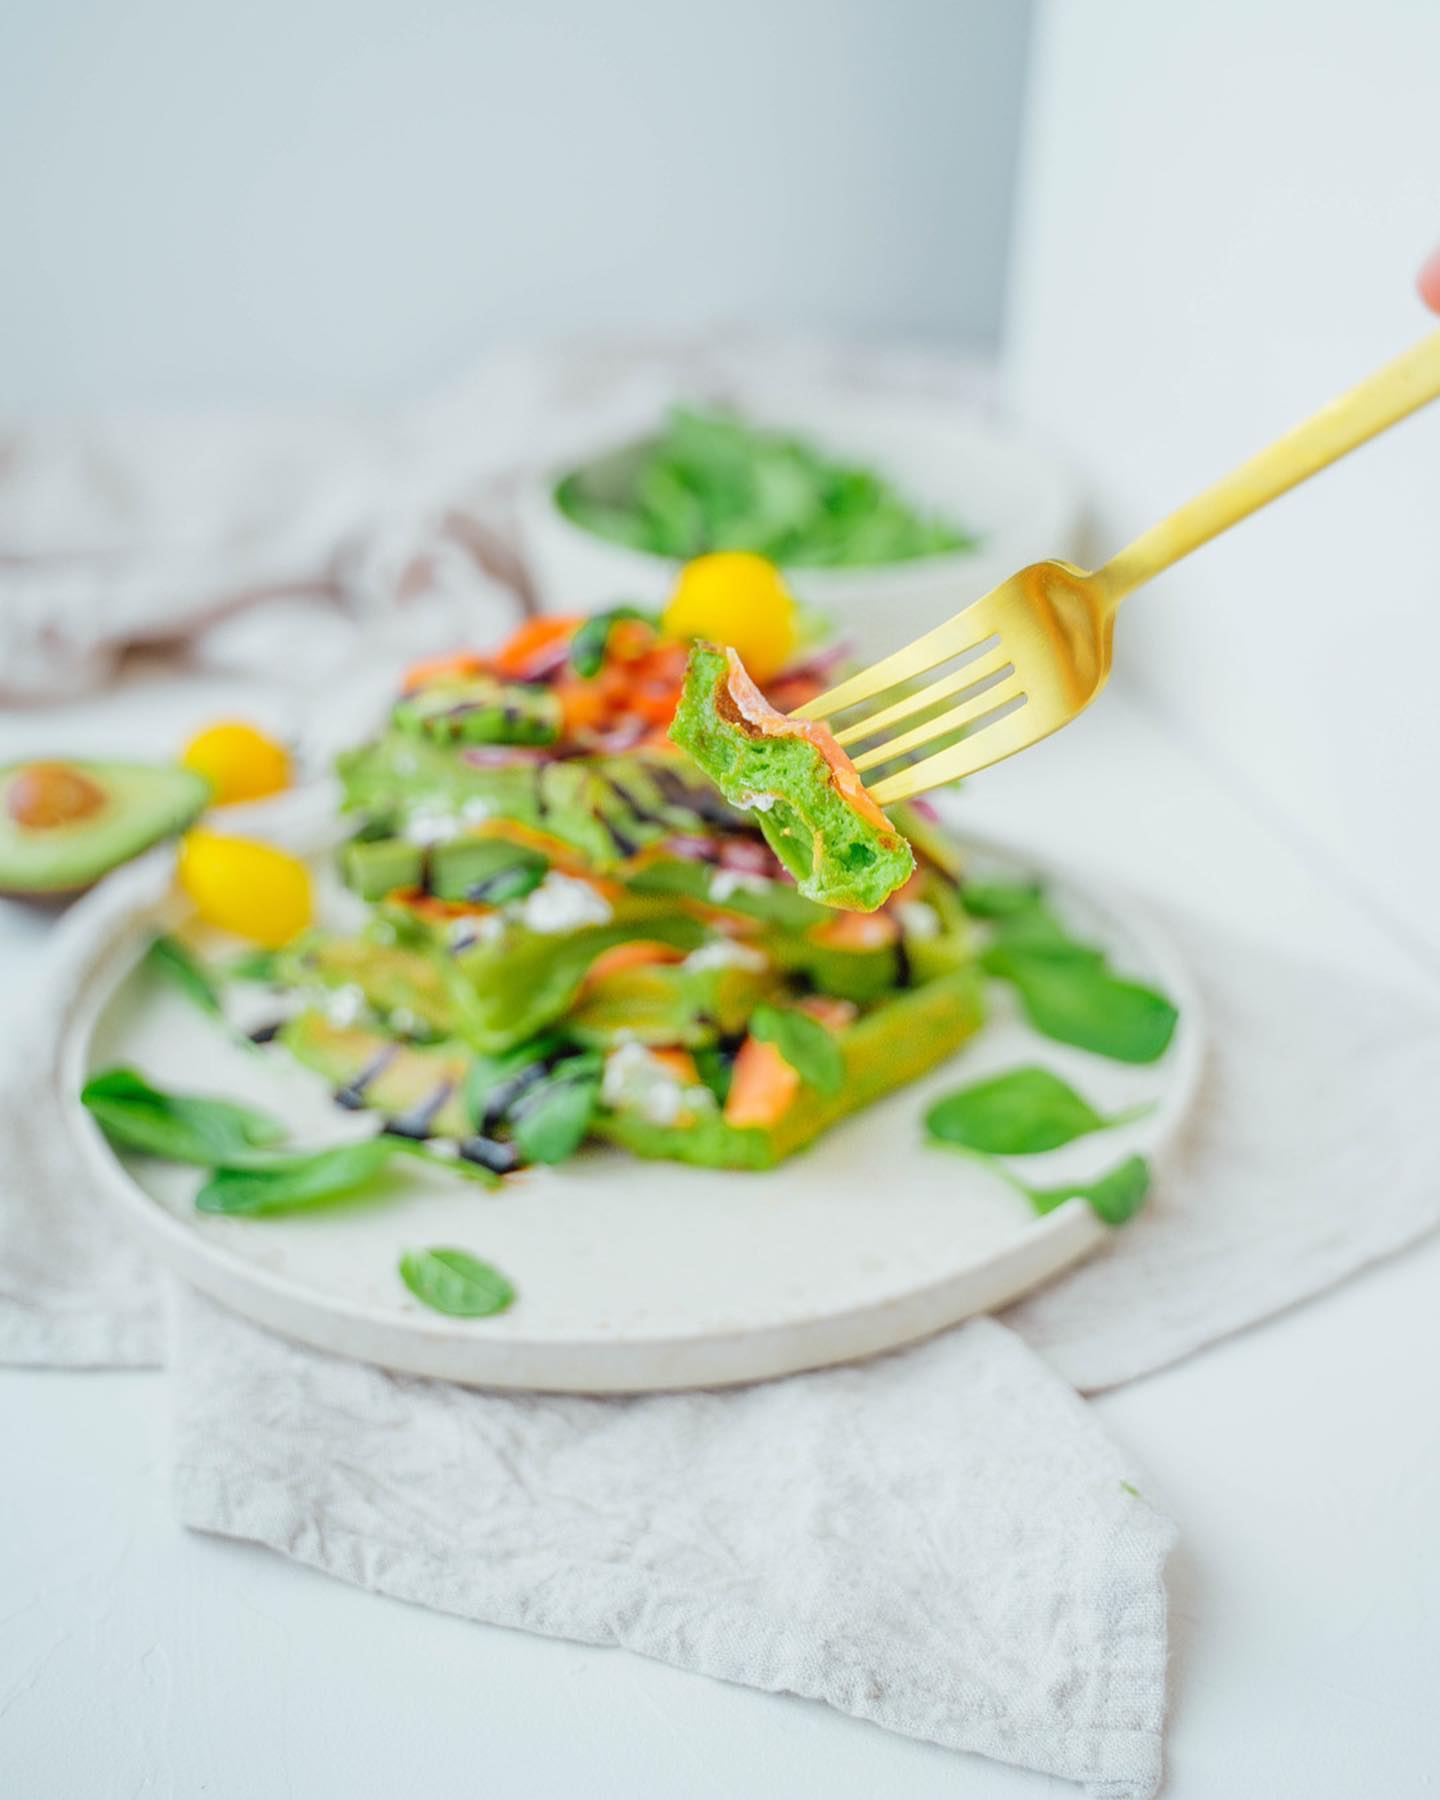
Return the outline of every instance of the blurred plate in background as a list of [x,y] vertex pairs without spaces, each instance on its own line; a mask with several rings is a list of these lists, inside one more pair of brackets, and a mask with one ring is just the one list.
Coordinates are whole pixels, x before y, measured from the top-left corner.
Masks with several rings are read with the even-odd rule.
[[[831,614],[838,634],[865,660],[881,656],[939,622],[1026,564],[1039,558],[1076,555],[1082,504],[1076,483],[1054,457],[995,425],[924,403],[870,395],[818,396],[781,389],[742,410],[751,422],[801,436],[835,458],[861,464],[887,478],[908,501],[956,522],[979,538],[978,548],[893,564],[841,569],[796,568],[785,571],[795,595]],[[523,553],[540,605],[550,612],[598,611],[620,600],[658,607],[669,597],[680,564],[673,560],[617,544],[580,527],[555,502],[555,483],[578,466],[633,458],[640,440],[604,443],[528,482],[518,503]]]

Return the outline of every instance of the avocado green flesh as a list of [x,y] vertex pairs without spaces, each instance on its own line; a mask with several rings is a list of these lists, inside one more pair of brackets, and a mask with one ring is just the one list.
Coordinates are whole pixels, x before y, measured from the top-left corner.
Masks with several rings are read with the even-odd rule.
[[340,757],[338,765],[347,809],[398,824],[416,811],[432,813],[450,807],[458,814],[505,820],[552,837],[579,853],[597,873],[608,872],[670,835],[706,833],[719,819],[740,830],[747,821],[724,805],[712,787],[674,753],[645,757],[634,755],[484,766],[465,760],[463,751],[433,743],[422,736],[393,728],[378,740]]
[[847,1069],[844,1087],[832,1098],[804,1085],[778,1123],[765,1129],[729,1126],[719,1113],[702,1115],[684,1125],[660,1126],[631,1111],[605,1111],[596,1116],[594,1132],[645,1158],[677,1160],[699,1166],[759,1170],[771,1168],[848,1115],[920,1077],[957,1050],[983,1024],[983,1001],[979,973],[971,966],[895,997],[855,1023],[838,1036]]
[[764,735],[731,718],[733,703],[721,711],[732,671],[725,651],[701,642],[691,650],[684,687],[670,735],[714,781],[728,801],[744,808],[762,797],[767,804],[755,812],[761,831],[804,895],[830,906],[871,912],[910,877],[915,865],[910,847],[893,827],[881,828],[850,804],[836,786],[830,764],[817,746],[803,734]]
[[[419,946],[378,943],[371,938],[311,934],[283,958],[282,977],[295,985],[358,989],[368,1009],[407,1034],[459,1039],[477,1051],[492,1055],[513,1048],[562,1018],[574,1002],[592,962],[605,951],[636,939],[654,939],[688,952],[705,941],[705,929],[693,920],[672,915],[621,921],[562,934],[537,933],[512,923],[498,939],[456,953],[422,937]],[[595,1021],[593,1041],[600,1043],[623,1032],[629,1020],[614,995],[608,1016]],[[694,991],[718,1007],[722,1003],[703,982]],[[637,1027],[645,1016],[637,1009]]]
[[298,986],[358,989],[368,1008],[385,1019],[397,1015],[433,1036],[449,1036],[455,1028],[455,1011],[438,961],[421,951],[374,943],[368,939],[312,934],[283,955],[282,977]]
[[548,865],[544,855],[496,837],[455,837],[428,848],[401,838],[350,842],[342,853],[342,872],[347,885],[365,900],[376,901],[399,889],[422,888],[439,900],[496,904],[524,896],[542,881]]
[[565,1021],[567,1032],[586,1047],[607,1048],[634,1041],[657,1047],[678,1045],[693,1049],[715,1044],[719,1038],[740,1035],[754,1009],[776,987],[776,977],[771,971],[731,967],[687,969],[683,964],[641,966],[604,977],[582,994]]
[[465,745],[509,744],[534,746],[552,743],[560,736],[563,718],[559,697],[545,687],[526,684],[507,684],[488,677],[478,676],[465,680],[433,684],[397,703],[391,717],[397,729],[420,734],[438,743]]
[[464,1083],[470,1059],[467,1049],[451,1044],[418,1046],[401,1044],[372,1028],[336,1025],[318,1010],[300,1012],[282,1027],[279,1041],[303,1065],[317,1072],[341,1093],[354,1094],[348,1103],[395,1117],[423,1108],[443,1094],[443,1102],[430,1117],[429,1128],[435,1136],[463,1138],[473,1129],[464,1100]]
[[724,880],[729,872],[704,863],[660,856],[630,874],[627,879],[633,893],[690,899],[750,917],[789,931],[803,931],[830,918],[831,911],[780,881],[752,876],[733,886]]
[[79,761],[65,764],[82,775],[104,795],[100,808],[84,817],[44,828],[27,828],[16,821],[9,807],[12,785],[30,764],[14,764],[0,769],[0,891],[16,894],[52,894],[82,889],[156,843],[189,827],[210,802],[210,786],[199,774],[177,767]]

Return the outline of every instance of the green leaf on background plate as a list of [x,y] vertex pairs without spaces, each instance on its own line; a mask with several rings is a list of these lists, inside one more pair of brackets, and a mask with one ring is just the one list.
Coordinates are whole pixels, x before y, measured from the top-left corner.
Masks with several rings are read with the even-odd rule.
[[749,1019],[749,1034],[761,1041],[772,1043],[782,1057],[800,1076],[805,1083],[828,1097],[838,1094],[844,1084],[846,1071],[843,1053],[833,1033],[818,1021],[797,1010],[761,1003]]
[[1057,1148],[1080,1137],[1131,1120],[1146,1108],[1134,1109],[1109,1117],[1102,1115],[1062,1079],[1041,1067],[1022,1067],[947,1094],[934,1103],[925,1114],[926,1130],[934,1140],[992,1154],[1009,1155],[1034,1154]]
[[209,972],[182,941],[170,934],[162,934],[152,941],[142,959],[142,965],[177,988],[201,1010],[215,1017],[223,1016],[218,986]]
[[132,1068],[110,1068],[88,1080],[79,1097],[111,1141],[137,1151],[174,1161],[207,1167],[258,1159],[266,1147],[280,1144],[287,1134],[279,1120],[257,1109],[218,1098],[186,1094],[168,1094],[156,1088]]
[[835,567],[882,564],[975,547],[973,536],[901,497],[878,473],[832,460],[814,444],[725,415],[676,408],[660,434],[622,458],[609,458],[567,474],[554,491],[558,508],[582,528],[629,546],[680,560],[713,550],[747,550],[784,564]]
[[467,1318],[487,1317],[509,1309],[516,1297],[514,1287],[500,1271],[462,1250],[444,1247],[408,1251],[399,1263],[399,1274],[410,1292],[426,1306],[447,1316]]

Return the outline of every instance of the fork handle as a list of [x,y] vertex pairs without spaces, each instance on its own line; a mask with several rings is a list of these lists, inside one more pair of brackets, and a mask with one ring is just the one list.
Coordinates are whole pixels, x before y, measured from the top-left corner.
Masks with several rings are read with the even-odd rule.
[[1112,605],[1224,531],[1440,395],[1440,335],[1437,331],[1308,418],[1118,552],[1096,575]]

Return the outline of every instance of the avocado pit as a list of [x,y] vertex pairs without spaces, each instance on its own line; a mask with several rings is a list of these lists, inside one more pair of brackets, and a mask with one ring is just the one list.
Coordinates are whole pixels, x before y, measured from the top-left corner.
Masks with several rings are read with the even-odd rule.
[[5,797],[6,809],[16,825],[25,830],[42,831],[80,822],[92,817],[104,807],[106,798],[104,790],[80,770],[61,762],[35,762],[19,769],[9,784]]

